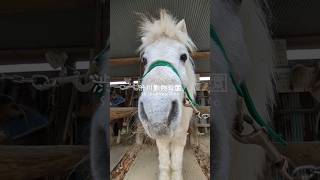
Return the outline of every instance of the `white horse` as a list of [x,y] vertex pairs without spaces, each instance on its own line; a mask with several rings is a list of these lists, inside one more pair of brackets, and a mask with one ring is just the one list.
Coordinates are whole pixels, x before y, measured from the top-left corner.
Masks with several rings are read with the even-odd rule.
[[[265,14],[260,6],[267,7],[267,4],[262,0],[223,0],[213,0],[211,6],[211,21],[214,26],[216,32],[220,38],[232,67],[227,66],[226,60],[219,46],[213,42],[212,54],[212,65],[215,73],[222,73],[228,75],[229,68],[232,68],[235,74],[237,83],[246,82],[248,89],[256,107],[261,116],[267,121],[271,121],[270,110],[273,102],[272,64],[275,57],[272,42],[269,35]],[[267,166],[266,155],[263,149],[259,146],[242,144],[238,142],[231,136],[234,120],[238,113],[237,101],[238,95],[229,77],[227,83],[227,92],[213,92],[213,127],[211,128],[213,136],[211,149],[213,158],[212,157],[213,180],[246,180],[271,179]]]
[[[193,109],[189,107],[184,106],[185,93],[183,87],[189,92],[191,99],[194,99],[196,80],[193,61],[189,52],[192,52],[197,48],[188,35],[186,25],[184,19],[178,22],[169,14],[164,10],[160,10],[160,19],[148,18],[142,15],[142,20],[140,28],[140,32],[142,44],[139,48],[142,60],[146,70],[142,82],[143,90],[139,99],[138,110],[139,118],[148,136],[156,140],[159,153],[159,180],[182,180],[182,168],[183,154],[187,136],[187,131],[189,127],[189,123],[193,113]],[[160,60],[164,65],[158,66]]]

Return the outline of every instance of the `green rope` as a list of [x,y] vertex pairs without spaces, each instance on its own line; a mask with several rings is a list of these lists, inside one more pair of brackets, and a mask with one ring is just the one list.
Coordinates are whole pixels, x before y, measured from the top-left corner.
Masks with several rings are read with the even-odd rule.
[[231,64],[223,45],[218,35],[214,29],[213,25],[211,25],[210,28],[210,35],[213,41],[216,43],[223,55],[225,60],[227,61],[229,69],[229,76],[232,82],[232,83],[236,90],[238,95],[244,98],[245,103],[247,108],[249,112],[252,117],[257,123],[258,124],[266,129],[271,138],[275,140],[283,145],[287,145],[287,142],[278,134],[273,130],[269,124],[267,124],[259,114],[256,109],[253,101],[250,95],[246,85],[243,81],[240,85],[236,83],[235,77],[233,73]]
[[156,61],[150,65],[147,72],[143,75],[142,79],[153,69],[157,67],[161,67],[160,66],[164,67],[168,67],[172,69],[174,73],[178,76],[181,82],[182,87],[184,91],[187,96],[188,100],[192,103],[193,106],[197,107],[199,106],[193,99],[188,91],[186,85],[185,87],[180,76],[176,68],[170,63],[166,61],[162,60],[158,60]]

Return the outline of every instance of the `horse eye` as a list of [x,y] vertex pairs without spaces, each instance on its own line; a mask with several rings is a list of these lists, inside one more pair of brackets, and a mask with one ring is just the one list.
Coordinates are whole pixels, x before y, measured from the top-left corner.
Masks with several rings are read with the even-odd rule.
[[147,63],[147,60],[144,56],[142,59],[143,66],[144,65],[148,64]]
[[187,56],[184,52],[184,54],[180,55],[180,60],[184,62],[187,60]]

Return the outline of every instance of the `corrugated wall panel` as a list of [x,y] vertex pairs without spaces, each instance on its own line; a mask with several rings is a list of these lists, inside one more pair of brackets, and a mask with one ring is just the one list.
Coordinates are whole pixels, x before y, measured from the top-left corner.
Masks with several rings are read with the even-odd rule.
[[210,6],[210,0],[137,0],[111,0],[110,5],[110,29],[111,57],[128,57],[136,55],[135,51],[139,45],[139,40],[137,37],[137,20],[139,19],[135,14],[135,12],[146,13],[158,17],[159,11],[160,8],[164,8],[171,12],[176,17],[180,19],[184,18],[187,25],[188,32],[200,51],[207,51],[210,49],[209,38],[209,28]]
[[285,139],[290,142],[318,141],[316,126],[317,122],[317,117],[319,112],[313,111],[308,111],[315,107],[317,102],[314,100],[310,94],[306,92],[304,93],[294,92],[296,93],[280,93],[279,96],[278,111],[275,116],[275,120],[274,121],[277,132],[283,135]]

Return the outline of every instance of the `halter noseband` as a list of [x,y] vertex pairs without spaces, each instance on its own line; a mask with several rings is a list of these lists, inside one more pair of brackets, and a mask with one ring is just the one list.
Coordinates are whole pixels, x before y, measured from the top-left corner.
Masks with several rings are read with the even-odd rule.
[[169,67],[179,78],[183,89],[186,96],[186,99],[190,102],[192,106],[199,106],[192,98],[189,92],[188,91],[187,87],[183,84],[181,77],[178,72],[176,68],[170,63],[164,60],[158,60],[154,62],[153,62],[149,67],[147,71],[143,76],[142,79],[152,70],[157,67]]

